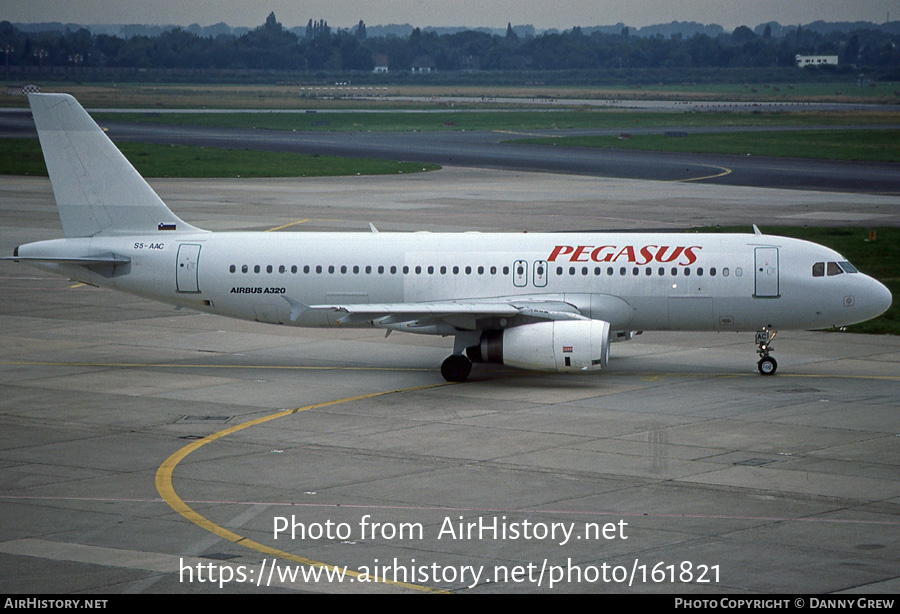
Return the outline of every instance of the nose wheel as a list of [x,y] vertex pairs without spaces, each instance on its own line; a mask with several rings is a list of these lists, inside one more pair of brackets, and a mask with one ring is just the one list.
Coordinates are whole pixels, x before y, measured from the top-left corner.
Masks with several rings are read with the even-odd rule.
[[758,369],[761,375],[772,375],[776,372],[777,366],[777,362],[774,358],[770,356],[766,356],[758,361]]
[[777,369],[777,361],[769,354],[775,349],[771,346],[771,342],[775,337],[778,331],[770,331],[766,328],[756,333],[757,352],[760,358],[757,364],[760,375],[774,375]]

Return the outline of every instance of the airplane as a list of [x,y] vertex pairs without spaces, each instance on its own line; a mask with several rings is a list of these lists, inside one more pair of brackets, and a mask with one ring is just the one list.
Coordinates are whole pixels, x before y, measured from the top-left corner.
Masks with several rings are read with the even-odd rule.
[[815,243],[760,233],[718,234],[652,232],[538,233],[405,233],[383,232],[305,232],[299,233],[211,232],[189,225],[172,212],[74,98],[66,94],[30,94],[29,99],[65,237],[20,245],[7,260],[14,260],[94,286],[108,288],[202,312],[286,326],[347,328],[361,327],[454,337],[453,353],[440,365],[443,378],[454,383],[468,379],[474,362],[498,363],[522,369],[566,373],[586,373],[607,369],[611,342],[626,341],[645,331],[685,331],[756,332],[759,374],[773,375],[777,368],[771,343],[777,330],[805,330],[842,326],[874,318],[890,308],[893,296],[883,284],[860,272],[837,252]]

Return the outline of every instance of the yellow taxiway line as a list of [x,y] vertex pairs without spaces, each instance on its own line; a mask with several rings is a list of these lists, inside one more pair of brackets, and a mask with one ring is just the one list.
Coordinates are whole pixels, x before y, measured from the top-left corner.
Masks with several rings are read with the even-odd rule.
[[276,231],[296,225],[302,224],[311,220],[309,219],[303,219],[297,221],[285,224],[275,227],[266,230],[265,232],[272,232]]
[[[194,510],[183,501],[175,491],[173,484],[173,473],[178,464],[193,452],[210,443],[248,428],[313,409],[368,399],[385,395],[423,390],[450,385],[449,382],[366,394],[285,410],[230,427],[191,443],[176,452],[163,462],[157,471],[155,480],[157,490],[167,504],[184,517],[200,527],[218,536],[234,543],[262,553],[298,563],[336,571],[343,569],[346,575],[358,578],[362,575],[359,572],[285,552],[246,538],[211,521]],[[379,583],[394,585],[402,588],[430,593],[447,592],[432,587],[380,579]]]

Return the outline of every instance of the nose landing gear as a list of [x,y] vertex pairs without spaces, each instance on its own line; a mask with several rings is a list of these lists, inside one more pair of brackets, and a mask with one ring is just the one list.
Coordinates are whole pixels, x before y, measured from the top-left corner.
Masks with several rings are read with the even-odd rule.
[[770,332],[767,328],[756,332],[756,342],[758,346],[757,352],[761,358],[757,364],[759,373],[763,375],[774,375],[777,369],[777,361],[769,355],[774,349],[771,345],[771,341],[776,337],[777,331]]

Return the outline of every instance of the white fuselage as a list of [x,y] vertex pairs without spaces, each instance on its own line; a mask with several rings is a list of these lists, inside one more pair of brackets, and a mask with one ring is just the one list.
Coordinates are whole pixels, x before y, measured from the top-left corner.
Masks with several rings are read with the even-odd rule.
[[[19,256],[113,254],[130,258],[130,264],[96,272],[71,264],[33,263],[91,284],[230,317],[301,326],[335,326],[339,317],[324,309],[311,310],[292,319],[289,298],[307,305],[330,306],[421,303],[431,301],[484,301],[497,298],[563,302],[574,306],[584,317],[608,321],[612,331],[633,330],[744,331],[762,329],[809,329],[844,325],[875,317],[890,305],[890,293],[876,280],[859,273],[812,274],[816,263],[840,262],[844,258],[830,249],[808,242],[769,235],[660,233],[460,234],[418,233],[168,233],[163,231],[139,236],[66,239],[22,245]],[[454,329],[438,326],[409,332],[452,334]],[[378,319],[339,324],[343,326],[379,326]]]

